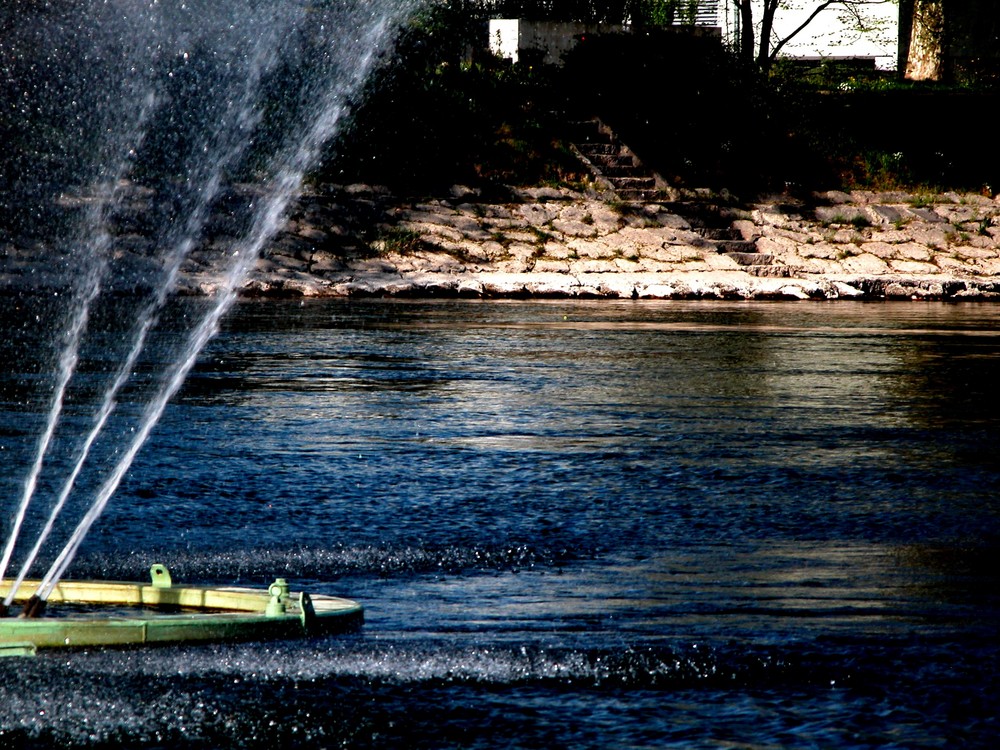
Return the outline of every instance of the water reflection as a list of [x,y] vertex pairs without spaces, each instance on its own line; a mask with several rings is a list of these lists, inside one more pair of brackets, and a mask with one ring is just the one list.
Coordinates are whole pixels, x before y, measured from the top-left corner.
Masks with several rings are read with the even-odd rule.
[[[322,593],[345,594],[365,602],[367,625],[351,637],[276,646],[262,644],[115,654],[97,652],[4,672],[0,685],[0,730],[98,743],[118,738],[183,746],[243,746],[285,742],[290,724],[308,741],[372,746],[603,746],[624,736],[634,746],[854,746],[862,736],[874,745],[945,746],[957,736],[984,747],[995,738],[997,581],[993,570],[1000,537],[1000,470],[991,450],[1000,437],[991,405],[977,415],[1000,349],[995,308],[976,308],[971,317],[940,305],[377,302],[243,303],[201,361],[191,385],[172,405],[78,562],[77,575],[130,578],[154,561],[168,561],[178,580],[264,584],[279,573]],[[101,674],[98,701],[123,707],[120,719],[89,708],[94,674]],[[24,695],[50,695],[44,720],[27,712]],[[18,434],[18,419],[4,417],[2,442]],[[178,697],[135,703],[137,684],[143,693]]]

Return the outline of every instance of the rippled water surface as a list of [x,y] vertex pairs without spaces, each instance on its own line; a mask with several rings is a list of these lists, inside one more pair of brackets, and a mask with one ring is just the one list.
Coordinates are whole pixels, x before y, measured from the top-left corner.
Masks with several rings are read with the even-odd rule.
[[[274,747],[302,741],[312,747],[747,747],[992,747],[1000,731],[998,550],[1000,542],[1000,307],[928,303],[310,302],[259,302],[240,304],[170,407],[72,568],[72,576],[143,579],[151,562],[167,562],[176,580],[264,585],[280,575],[311,591],[351,596],[366,605],[366,624],[356,633],[309,641],[40,654],[36,659],[0,659],[0,746]],[[0,390],[0,489],[5,499],[17,495],[44,415],[50,336],[37,334],[45,303],[5,299]],[[92,389],[115,356],[115,314],[105,314],[105,343],[88,352],[67,413],[85,423]],[[151,377],[172,348],[169,332],[142,368]]]

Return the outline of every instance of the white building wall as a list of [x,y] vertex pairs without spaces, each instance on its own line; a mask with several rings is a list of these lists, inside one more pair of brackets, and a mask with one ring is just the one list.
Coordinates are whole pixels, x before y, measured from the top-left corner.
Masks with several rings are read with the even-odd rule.
[[518,44],[520,20],[516,19],[494,19],[489,21],[489,50],[501,58],[510,59],[513,63],[518,63],[519,42]]
[[489,21],[489,47],[492,52],[515,63],[519,61],[519,53],[528,50],[539,50],[544,52],[543,62],[550,64],[561,64],[563,55],[570,50],[578,43],[581,36],[594,33],[605,33],[627,31],[628,27],[599,24],[588,24],[565,22],[540,22],[515,19],[495,19]]

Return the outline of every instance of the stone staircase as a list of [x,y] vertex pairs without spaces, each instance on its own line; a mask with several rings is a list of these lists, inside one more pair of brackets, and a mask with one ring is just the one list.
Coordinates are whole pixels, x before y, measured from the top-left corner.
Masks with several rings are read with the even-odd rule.
[[747,272],[757,276],[788,277],[793,269],[777,264],[773,256],[757,252],[755,233],[735,227],[736,222],[749,217],[746,212],[720,202],[707,191],[680,191],[668,186],[661,176],[646,167],[638,157],[617,135],[611,128],[597,117],[571,123],[570,147],[592,174],[597,184],[609,197],[628,202],[658,203],[668,210],[686,219],[694,230],[720,253],[732,259]]
[[598,185],[619,200],[643,202],[657,201],[665,197],[662,182],[655,173],[645,168],[639,159],[618,137],[611,129],[597,117],[572,123],[570,143],[572,149],[593,175]]
[[759,277],[786,277],[792,275],[794,269],[777,263],[773,255],[759,252],[756,243],[758,232],[749,218],[749,213],[744,209],[714,200],[708,195],[698,196],[697,192],[678,201],[660,203],[670,212],[685,218],[693,229],[715,247],[717,252],[730,258],[746,272]]

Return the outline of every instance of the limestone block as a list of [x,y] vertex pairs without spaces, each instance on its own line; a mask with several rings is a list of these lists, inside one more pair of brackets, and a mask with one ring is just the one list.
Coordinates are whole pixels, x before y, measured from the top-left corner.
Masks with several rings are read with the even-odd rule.
[[778,289],[778,293],[783,296],[798,299],[809,299],[812,295],[810,294],[801,286],[793,284],[786,284]]
[[[663,210],[653,214],[649,217],[662,227],[678,230],[691,230],[691,226],[688,220],[676,214]],[[645,220],[642,225],[645,226]]]
[[841,252],[841,247],[827,242],[818,242],[814,244],[804,245],[798,248],[798,253],[801,257],[830,259],[837,258]]
[[275,272],[280,266],[273,259],[265,257],[258,257],[254,265],[254,273],[259,274],[266,274]]
[[592,202],[586,205],[587,211],[579,216],[577,212],[566,209],[560,212],[560,217],[569,221],[579,220],[594,225],[600,233],[617,231],[622,225],[622,219],[620,214],[610,208],[605,202]]
[[911,239],[911,235],[903,230],[895,229],[889,230],[873,230],[870,237],[872,241],[892,244],[896,244],[906,242]]
[[903,220],[903,216],[901,211],[894,207],[880,204],[877,204],[866,207],[865,214],[873,224],[878,225],[893,224]]
[[951,206],[937,206],[936,213],[943,217],[949,222],[953,224],[961,224],[980,220],[982,216],[982,210],[976,206],[965,204]]
[[997,208],[997,202],[992,198],[976,193],[963,193],[958,196],[958,202],[964,205],[967,205],[987,210],[991,209],[995,211]]
[[763,206],[754,210],[751,215],[754,222],[759,225],[778,227],[788,226],[796,219],[784,213],[776,207],[767,207]]
[[951,252],[961,258],[968,259],[993,258],[997,258],[997,250],[971,245],[959,245],[951,247]]
[[584,284],[588,282],[597,289],[599,296],[626,299],[632,297],[635,290],[635,278],[629,274],[617,273],[601,274],[598,278],[581,280]]
[[602,206],[605,204],[589,201],[584,201],[560,205],[557,218],[569,222],[577,222],[594,223],[594,211],[598,206]]
[[566,260],[559,260],[553,259],[541,258],[536,260],[532,269],[534,272],[547,273],[570,273],[570,263]]
[[413,221],[408,219],[398,224],[399,228],[418,234],[423,237],[443,237],[455,241],[461,240],[464,236],[462,232],[443,223],[436,223],[425,221]]
[[526,202],[541,202],[570,200],[579,197],[570,191],[563,191],[553,187],[544,186],[540,187],[534,187],[520,188],[516,191],[521,198]]
[[895,246],[897,250],[897,257],[908,260],[917,261],[929,261],[932,255],[926,246],[913,242],[909,242]]
[[625,258],[616,258],[613,262],[619,272],[628,273],[639,273],[642,269],[638,262]]
[[888,265],[881,259],[876,256],[869,253],[863,253],[845,258],[840,261],[843,268],[848,272],[860,274],[883,274],[888,273],[889,269]]
[[975,260],[975,266],[977,267],[979,275],[993,276],[1000,275],[1000,259],[996,258],[981,258]]
[[272,255],[271,260],[273,263],[272,271],[279,272],[304,271],[308,269],[308,263],[300,259],[287,256],[276,255]]
[[566,246],[580,258],[610,258],[613,254],[605,243],[601,241],[581,239],[573,239],[566,243]]
[[930,226],[925,224],[914,224],[907,227],[907,231],[914,242],[925,246],[934,247],[946,247],[958,233],[951,227]]
[[483,284],[476,278],[462,278],[458,280],[456,290],[460,296],[468,297],[473,296],[482,296],[483,292]]
[[592,222],[588,223],[583,221],[570,221],[562,218],[558,218],[552,221],[552,228],[568,236],[579,237],[595,237],[598,233],[597,229]]
[[671,270],[675,266],[671,263],[665,263],[647,258],[640,258],[634,261],[637,272],[644,273],[657,273]]
[[453,218],[450,222],[450,226],[461,233],[467,238],[482,241],[490,238],[491,234],[483,225],[481,221],[471,218],[458,216]]
[[521,278],[520,274],[516,272],[512,273],[501,272],[499,273],[482,274],[476,279],[480,284],[483,294],[491,296],[508,296],[522,292],[525,288]]
[[930,223],[947,223],[946,219],[938,214],[932,208],[923,208],[911,206],[902,206],[899,210],[903,216],[913,218],[919,221]]
[[685,273],[710,271],[713,270],[711,265],[704,259],[690,259],[676,266],[677,270]]
[[974,273],[976,267],[962,259],[944,255],[940,255],[934,260],[942,272],[958,275],[964,275]]
[[526,275],[523,281],[523,287],[531,293],[543,296],[572,296],[578,293],[573,277],[562,274],[533,274]]
[[752,220],[746,219],[739,219],[732,222],[732,228],[738,232],[741,238],[746,241],[752,241],[758,238],[761,234],[760,230]]
[[715,270],[741,270],[742,267],[733,259],[725,255],[712,253],[704,253],[703,258],[704,262],[708,268]]
[[850,244],[855,242],[856,240],[863,239],[856,229],[850,229],[842,228],[835,231],[832,236],[827,240],[837,244]]
[[770,228],[766,231],[767,236],[787,241],[796,244],[805,244],[816,241],[817,236],[816,234],[806,231],[804,227],[800,226],[794,229],[776,227]]
[[623,238],[627,239],[641,246],[651,245],[658,246],[668,243],[675,243],[678,239],[678,232],[675,228],[665,227],[633,227],[629,226],[621,229],[617,234]]
[[326,232],[314,226],[301,226],[295,233],[298,237],[318,243],[328,240],[328,236]]
[[615,233],[602,238],[601,243],[604,244],[608,252],[608,257],[622,257],[632,259],[640,258],[641,252],[639,245],[627,237],[619,233]]
[[527,272],[533,265],[533,259],[531,262],[522,258],[511,258],[506,260],[500,261],[495,264],[496,272],[503,274],[514,274]]
[[571,263],[571,272],[575,274],[610,273],[616,272],[618,268],[614,260],[579,260]]
[[966,233],[966,236],[962,238],[956,238],[954,241],[980,248],[996,248],[997,244],[995,240],[988,235],[978,234],[978,227]]
[[704,257],[705,251],[685,245],[675,245],[671,246],[663,247],[650,246],[642,248],[641,253],[641,259],[664,263],[675,263],[693,260],[700,260]]
[[635,288],[635,293],[638,298],[643,299],[670,299],[679,296],[683,296],[688,292],[680,287],[669,283],[653,283],[649,284],[638,284]]
[[447,214],[451,214],[450,210],[445,210],[438,206],[425,206],[422,208],[417,208],[404,211],[400,217],[401,221],[414,224],[422,224],[446,226],[452,218]]
[[331,273],[338,272],[344,270],[347,266],[339,259],[333,257],[328,259],[320,260],[313,263],[310,267],[310,272],[325,276]]
[[545,204],[532,203],[522,205],[517,207],[516,212],[523,220],[532,225],[539,226],[543,226],[548,224],[559,215],[559,205],[555,204]]
[[529,259],[537,257],[540,253],[541,248],[537,245],[520,242],[512,242],[506,249],[508,255],[514,258],[525,259]]
[[543,257],[553,259],[567,259],[573,254],[569,247],[563,243],[549,240],[542,246]]
[[414,257],[414,264],[423,271],[433,273],[456,273],[464,271],[465,267],[463,263],[453,256],[445,253],[420,253]]
[[772,236],[766,235],[757,240],[757,251],[762,254],[782,255],[792,253],[796,253],[801,243],[787,237],[781,236]]
[[796,269],[796,273],[807,274],[825,274],[830,272],[830,264],[828,261],[794,255],[789,255],[782,259],[785,264]]
[[885,242],[874,241],[872,242],[866,242],[861,244],[860,248],[863,253],[869,253],[884,260],[897,257],[897,245],[890,244]]
[[482,243],[467,240],[457,243],[440,243],[441,249],[462,260],[463,262],[477,264],[488,264],[492,262],[496,256],[487,251],[486,246]]
[[506,249],[503,244],[494,240],[477,243],[479,254],[492,261],[496,261],[505,258],[508,254]]
[[933,264],[919,261],[899,259],[888,260],[888,265],[893,271],[901,273],[922,275],[927,274],[936,274],[941,272],[940,268]]
[[840,297],[854,298],[865,295],[863,291],[845,282],[836,280],[830,285],[835,293],[835,296]]
[[847,204],[832,206],[818,206],[815,210],[816,217],[819,222],[832,225],[847,224],[860,220],[871,220],[861,206]]
[[482,225],[485,230],[496,233],[511,230],[515,230],[524,227],[525,223],[521,219],[512,217],[484,217]]

